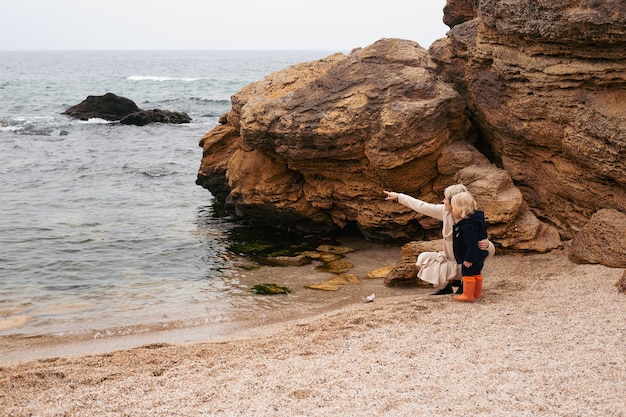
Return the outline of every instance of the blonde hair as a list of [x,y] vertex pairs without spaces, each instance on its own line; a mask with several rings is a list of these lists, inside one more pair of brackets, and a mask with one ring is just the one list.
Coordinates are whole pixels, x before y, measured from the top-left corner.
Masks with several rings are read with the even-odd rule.
[[472,195],[468,192],[460,192],[452,197],[450,201],[451,207],[457,209],[461,212],[460,215],[461,219],[466,217],[470,214],[474,212],[477,208],[475,200]]
[[445,188],[444,193],[444,197],[448,199],[448,201],[451,201],[452,197],[457,194],[464,192],[468,192],[467,191],[466,187],[462,184],[454,184]]

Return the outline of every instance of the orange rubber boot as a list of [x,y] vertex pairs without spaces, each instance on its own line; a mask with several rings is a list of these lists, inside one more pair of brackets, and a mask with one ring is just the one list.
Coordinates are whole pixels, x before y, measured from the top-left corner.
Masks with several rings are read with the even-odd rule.
[[459,295],[454,295],[453,298],[454,300],[466,302],[474,302],[474,294],[476,283],[476,279],[472,276],[462,276],[463,286],[463,294]]
[[474,278],[476,280],[474,292],[474,297],[475,299],[479,299],[483,298],[482,291],[482,286],[483,278],[481,274],[477,275],[475,275]]

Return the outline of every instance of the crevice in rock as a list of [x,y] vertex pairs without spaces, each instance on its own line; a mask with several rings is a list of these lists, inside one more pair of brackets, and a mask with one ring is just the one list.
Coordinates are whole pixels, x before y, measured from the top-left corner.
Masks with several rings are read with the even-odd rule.
[[483,133],[479,124],[470,114],[468,117],[472,125],[470,138],[472,138],[471,142],[477,150],[487,158],[490,162],[494,164],[499,168],[503,169],[503,165],[501,157],[497,154],[491,144]]

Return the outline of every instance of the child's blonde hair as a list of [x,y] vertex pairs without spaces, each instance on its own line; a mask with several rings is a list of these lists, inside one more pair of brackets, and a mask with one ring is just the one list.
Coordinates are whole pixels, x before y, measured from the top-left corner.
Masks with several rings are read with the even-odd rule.
[[462,193],[455,194],[450,201],[451,207],[457,209],[461,211],[460,218],[462,219],[466,217],[470,214],[474,212],[477,208],[475,200],[472,195],[468,192],[460,192]]

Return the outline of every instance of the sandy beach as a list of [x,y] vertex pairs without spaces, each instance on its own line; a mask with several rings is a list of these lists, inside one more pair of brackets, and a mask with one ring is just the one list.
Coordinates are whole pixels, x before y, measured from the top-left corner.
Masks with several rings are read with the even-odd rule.
[[[618,292],[615,284],[624,271],[597,265],[579,265],[569,262],[563,250],[546,254],[520,255],[498,255],[484,268],[484,299],[470,304],[455,302],[448,296],[431,297],[428,288],[397,289],[385,288],[382,279],[368,280],[365,288],[350,286],[350,296],[319,311],[312,309],[301,315],[290,315],[209,340],[174,339],[160,340],[153,332],[143,336],[136,348],[112,342],[96,354],[80,348],[80,343],[72,350],[32,360],[5,362],[0,366],[0,409],[4,416],[408,416],[626,416],[626,295]],[[361,296],[373,289],[377,294],[374,302],[364,303]]]

